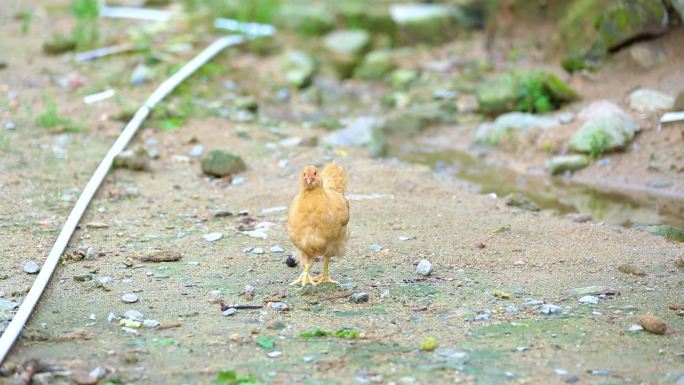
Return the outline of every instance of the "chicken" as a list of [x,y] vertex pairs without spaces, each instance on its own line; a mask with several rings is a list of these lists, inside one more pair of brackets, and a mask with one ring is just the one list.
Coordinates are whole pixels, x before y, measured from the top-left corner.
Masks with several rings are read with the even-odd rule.
[[[321,173],[315,166],[307,166],[300,175],[300,192],[293,200],[289,208],[287,228],[289,237],[299,251],[299,259],[304,266],[304,270],[298,279],[290,284],[304,286],[308,284],[338,283],[330,278],[329,271],[329,265],[332,257],[343,257],[348,236],[347,225],[349,221],[349,204],[344,195],[347,183],[347,175],[344,169],[333,162],[325,166]],[[315,259],[320,256],[324,258],[322,274],[315,278],[310,277],[310,271]]]

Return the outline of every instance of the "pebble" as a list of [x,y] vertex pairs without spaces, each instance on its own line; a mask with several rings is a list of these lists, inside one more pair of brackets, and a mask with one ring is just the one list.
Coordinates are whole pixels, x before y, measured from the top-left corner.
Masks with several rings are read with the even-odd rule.
[[277,245],[270,247],[270,252],[273,253],[281,253],[285,251],[283,248]]
[[644,330],[644,329],[641,325],[637,324],[632,324],[627,330],[630,332],[636,332]]
[[314,356],[308,355],[310,356],[305,356],[302,358],[305,363],[309,363],[314,361],[316,357]]
[[32,261],[25,261],[22,267],[24,271],[25,272],[29,274],[35,274],[39,272],[40,268],[38,264],[36,262]]
[[398,239],[401,241],[406,241],[411,239],[410,237],[404,236],[398,236]]
[[361,293],[356,293],[351,296],[350,297],[349,301],[353,303],[363,303],[368,302],[369,298],[369,294],[365,292],[359,292]]
[[139,299],[139,297],[135,294],[131,293],[127,293],[122,296],[122,301],[126,303],[134,303],[138,301]]
[[288,305],[286,303],[282,302],[275,302],[271,303],[271,305],[272,308],[278,310],[283,311],[288,309]]
[[531,300],[526,302],[521,305],[525,308],[532,308],[536,307],[541,306],[544,304],[543,301],[535,300]]
[[551,304],[544,304],[541,308],[540,313],[546,315],[551,315],[560,314],[562,310],[563,309],[559,306]]
[[97,280],[103,285],[105,285],[113,283],[113,278],[109,276],[104,276],[102,277],[101,277]]
[[17,302],[5,300],[0,299],[0,310],[13,310],[19,307],[19,305]]
[[530,350],[531,349],[527,346],[519,346],[515,348],[517,352],[522,352]]
[[369,249],[372,251],[376,251],[374,252],[380,251],[384,248],[383,247],[377,244],[373,244],[369,246]]
[[216,290],[212,290],[208,292],[208,294],[210,297],[214,297],[216,298],[221,296],[222,295],[222,291],[217,289]]
[[260,247],[256,247],[249,251],[253,254],[264,254],[264,249]]
[[121,319],[118,324],[124,327],[137,329],[141,327],[142,327],[142,322],[129,319]]
[[244,183],[245,181],[245,177],[243,176],[235,176],[231,181],[231,185],[240,185]]
[[575,383],[579,381],[579,377],[575,375],[571,375],[573,376],[568,377],[565,382],[568,383]]
[[267,356],[271,358],[275,358],[279,357],[283,355],[283,353],[279,351],[275,351],[267,353]]
[[389,290],[384,290],[380,297],[382,299],[389,297],[390,293]]
[[4,129],[9,130],[15,130],[16,128],[17,127],[15,122],[11,121],[6,121],[4,124]]
[[137,330],[134,329],[129,327],[124,327],[120,328],[125,332],[131,334],[137,335],[139,334]]
[[607,370],[592,370],[590,373],[595,376],[607,376],[611,373]]
[[89,374],[90,377],[97,380],[104,378],[107,373],[105,369],[100,367],[96,367],[98,368],[93,369]]
[[591,304],[595,305],[598,304],[599,300],[599,298],[595,296],[587,295],[580,298],[579,297],[579,302],[585,304]]
[[491,314],[488,312],[482,312],[473,318],[474,321],[483,321],[487,322],[491,320]]
[[519,312],[519,310],[517,307],[513,306],[506,306],[504,309],[505,312],[510,314],[514,314]]
[[297,262],[295,258],[291,255],[287,257],[285,262],[288,267],[295,267],[297,266]]
[[110,312],[107,318],[108,323],[110,323],[110,324],[115,322],[119,319],[118,318],[113,312]]
[[417,266],[416,271],[419,275],[425,276],[429,276],[432,272],[433,270],[433,266],[430,261],[425,260],[421,260]]
[[124,318],[135,321],[140,321],[141,323],[144,319],[144,318],[143,314],[136,310],[127,310],[124,314]]
[[234,212],[232,210],[224,209],[218,209],[213,215],[215,218],[226,217],[234,216]]
[[244,292],[250,294],[254,294],[255,290],[255,287],[251,285],[247,284],[246,286],[245,284]]
[[203,236],[203,239],[209,242],[214,242],[221,239],[223,236],[223,234],[218,232],[214,233],[210,233]]
[[92,247],[88,247],[86,251],[85,259],[90,260],[95,259],[95,258],[97,255],[97,251]]
[[554,370],[556,374],[560,376],[564,376],[568,375],[568,371],[563,369],[557,368]]
[[234,315],[237,311],[237,309],[231,307],[222,312],[223,316],[230,316]]
[[77,275],[73,276],[74,281],[79,282],[83,282],[92,281],[93,277],[91,274],[79,274],[81,275]]
[[192,157],[196,157],[194,158],[200,157],[203,155],[204,151],[204,146],[200,144],[196,144],[198,145],[193,146],[189,154]]
[[289,162],[288,160],[284,159],[278,161],[278,167],[282,169],[286,168]]
[[352,290],[356,288],[357,286],[355,283],[351,282],[349,283],[343,283],[338,286],[344,290]]

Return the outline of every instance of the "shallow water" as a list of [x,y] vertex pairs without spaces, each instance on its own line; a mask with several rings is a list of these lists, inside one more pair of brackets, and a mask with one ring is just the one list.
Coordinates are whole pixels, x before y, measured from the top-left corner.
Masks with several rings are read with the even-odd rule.
[[557,210],[561,214],[576,212],[591,213],[595,221],[602,221],[608,224],[629,227],[635,224],[666,224],[678,227],[684,227],[684,200],[651,196],[631,196],[622,194],[603,192],[591,187],[571,182],[559,177],[550,178],[545,175],[523,175],[511,169],[489,165],[484,161],[462,151],[452,150],[441,152],[409,152],[395,155],[401,160],[431,166],[438,174],[452,176],[474,185],[482,193],[495,193],[501,197],[514,192],[522,193],[539,205],[542,210],[546,209]]

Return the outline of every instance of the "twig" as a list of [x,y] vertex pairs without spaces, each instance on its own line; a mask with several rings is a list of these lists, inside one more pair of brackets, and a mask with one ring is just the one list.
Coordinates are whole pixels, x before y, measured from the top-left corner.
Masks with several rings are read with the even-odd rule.
[[180,260],[182,257],[181,253],[177,252],[163,251],[155,252],[140,256],[136,256],[135,258],[142,262],[172,262]]

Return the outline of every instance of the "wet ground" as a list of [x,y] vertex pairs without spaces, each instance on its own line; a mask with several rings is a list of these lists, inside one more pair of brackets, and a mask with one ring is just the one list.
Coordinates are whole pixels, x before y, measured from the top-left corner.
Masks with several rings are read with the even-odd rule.
[[[417,164],[368,157],[365,151],[311,146],[308,139],[326,134],[318,126],[300,117],[315,115],[319,108],[297,97],[279,105],[269,84],[279,79],[272,61],[233,49],[215,62],[229,71],[207,72],[193,80],[191,96],[209,99],[222,93],[254,94],[269,112],[254,121],[238,121],[195,111],[191,117],[155,115],[134,142],[159,150],[148,171],[115,170],[108,176],[77,231],[51,283],[5,367],[11,368],[32,357],[71,372],[43,375],[45,383],[70,383],[97,367],[105,368],[104,384],[204,384],[214,382],[222,371],[234,371],[259,383],[302,384],[581,383],[674,383],[684,376],[683,318],[667,306],[682,303],[682,271],[674,263],[684,255],[684,245],[618,225],[628,221],[678,222],[668,211],[649,210],[647,204],[635,203],[626,219],[619,214],[626,201],[558,186],[543,177],[523,176],[525,182],[545,187],[521,188],[519,175],[482,166],[463,155],[406,155]],[[140,87],[129,86],[130,73],[141,59],[133,55],[82,65],[62,57],[44,57],[39,47],[47,31],[23,36],[20,20],[3,13],[2,29],[10,38],[0,43],[8,58],[8,68],[0,71],[2,118],[16,123],[16,129],[0,129],[0,242],[3,262],[0,274],[0,300],[21,302],[34,277],[24,272],[21,264],[29,260],[42,263],[78,194],[124,123],[115,119],[129,101],[137,106],[163,76]],[[343,285],[300,289],[286,285],[301,272],[284,264],[292,248],[285,232],[285,211],[273,208],[287,206],[298,189],[297,174],[307,164],[323,164],[334,159],[350,171],[351,217],[348,257],[333,262],[331,275]],[[436,159],[445,160],[438,169],[481,185],[480,192],[502,195],[515,186],[532,194],[542,206],[570,212],[573,206],[594,213],[596,221],[576,223],[545,211],[531,212],[505,206],[504,201],[476,192],[461,181],[434,175]],[[199,158],[191,155],[198,143],[207,151],[224,147],[242,156],[249,167],[242,181],[203,176]],[[53,102],[63,114],[87,127],[81,132],[59,132],[41,127],[35,121]],[[665,335],[629,330],[646,311],[661,317],[670,327]],[[124,329],[118,320],[127,310],[138,310],[144,319],[160,321],[159,327]],[[117,97],[86,107],[80,98],[111,86],[117,88]],[[172,62],[184,62],[212,39],[209,35],[193,41],[192,49],[174,55]],[[179,261],[156,263],[139,260],[156,253],[181,253]],[[263,306],[223,316],[220,303]],[[429,259],[435,269],[429,277],[416,273],[416,262]],[[581,294],[570,290],[589,287],[598,304],[580,303]],[[244,232],[259,224],[267,229],[267,239],[251,237]],[[182,91],[165,104],[171,111],[184,108]],[[350,303],[352,294],[368,293],[368,302]],[[306,337],[319,327],[333,335]],[[124,304],[122,296],[133,293],[139,300]],[[203,236],[220,232],[223,238],[210,242]],[[244,295],[245,284],[255,287],[253,298]],[[231,210],[232,216],[214,216],[218,210]],[[46,22],[46,15],[37,14],[33,23]],[[377,87],[359,85],[372,96]],[[14,377],[0,377],[0,383],[13,383]],[[487,184],[493,174],[503,182]],[[10,318],[13,311],[2,311],[1,318]],[[83,77],[87,85],[72,88]],[[339,116],[354,113],[337,108]]]

